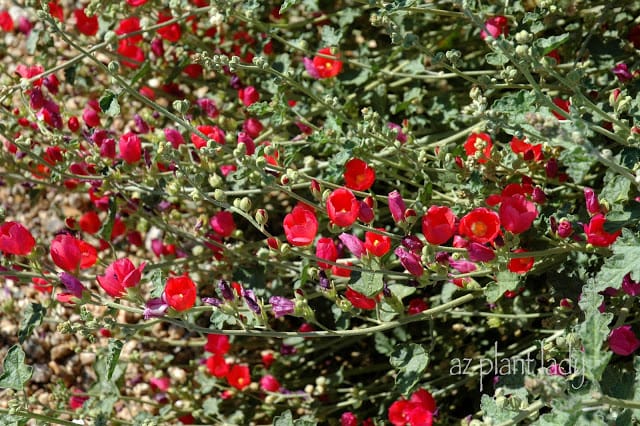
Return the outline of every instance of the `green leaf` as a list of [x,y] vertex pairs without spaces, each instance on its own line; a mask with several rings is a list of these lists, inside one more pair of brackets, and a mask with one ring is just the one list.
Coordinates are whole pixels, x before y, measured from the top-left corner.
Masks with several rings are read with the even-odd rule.
[[204,402],[202,406],[205,415],[208,416],[217,417],[220,413],[219,411],[220,399],[216,398],[207,398]]
[[428,364],[429,360],[429,355],[422,346],[414,343],[410,343],[397,347],[390,356],[390,363],[398,372],[396,379],[396,386],[403,395],[408,395],[416,386]]
[[10,348],[3,362],[3,373],[0,377],[0,388],[10,388],[19,391],[23,389],[25,383],[31,378],[34,367],[24,364],[25,354],[21,346],[16,344]]
[[594,288],[598,291],[602,291],[609,287],[619,289],[626,274],[631,272],[631,278],[637,281],[640,280],[640,263],[636,260],[640,258],[640,241],[632,232],[625,228],[622,231],[622,235],[618,237],[611,247],[613,255],[606,259],[596,277]]
[[512,291],[516,289],[520,281],[520,275],[507,271],[500,271],[496,276],[496,281],[488,284],[485,290],[485,294],[487,301],[493,303],[503,296],[505,291]]
[[568,41],[570,36],[568,32],[558,36],[553,36],[545,38],[541,38],[534,41],[534,46],[535,46],[542,50],[542,55],[546,55],[553,50],[559,47]]
[[21,426],[26,425],[29,419],[28,418],[14,415],[4,414],[0,419],[0,426]]
[[500,66],[504,65],[509,62],[509,58],[504,55],[500,53],[496,52],[492,52],[485,55],[485,58],[488,64],[496,66]]
[[112,197],[109,201],[109,204],[107,220],[103,222],[101,229],[99,231],[100,236],[107,241],[111,241],[111,235],[113,228],[116,216],[117,210],[117,205],[115,200]]
[[285,0],[282,4],[280,8],[279,13],[281,14],[285,12],[290,8],[296,5],[301,0]]
[[292,426],[294,425],[293,421],[293,417],[291,411],[287,410],[279,416],[275,417],[273,422],[273,426]]
[[35,303],[31,303],[25,310],[24,316],[18,335],[19,343],[23,343],[32,333],[35,328],[41,324],[45,314],[46,310],[41,304]]
[[40,36],[40,30],[34,29],[32,29],[27,38],[26,45],[26,49],[29,55],[34,55],[37,49]]
[[108,346],[107,363],[107,380],[111,380],[114,371],[118,363],[119,358],[121,351],[123,347],[123,342],[119,340],[111,339]]
[[577,183],[583,182],[582,181],[596,161],[593,155],[587,152],[585,148],[581,146],[577,146],[563,150],[560,154],[559,158],[566,167],[568,175]]
[[349,284],[352,289],[368,297],[372,297],[378,294],[383,288],[383,275],[379,273],[369,272],[362,272],[360,275],[352,273],[352,280],[354,281]]
[[492,397],[484,393],[481,398],[481,408],[483,419],[487,420],[491,419],[492,423],[500,423],[508,421],[515,417],[516,413],[513,411],[511,411],[504,407],[498,407],[495,398]]
[[585,377],[593,381],[600,381],[603,373],[612,355],[611,351],[602,351],[602,345],[609,334],[609,324],[613,317],[613,313],[600,313],[599,308],[604,298],[599,293],[601,285],[597,280],[592,280],[584,286],[581,298],[579,304],[585,315],[585,320],[576,326],[576,330],[581,338],[583,350],[579,355],[580,368]]
[[324,25],[321,30],[322,46],[338,46],[342,37],[342,33],[334,28],[328,25]]
[[[633,401],[640,401],[640,357],[636,356],[633,361],[633,364],[635,372],[635,377],[634,394]],[[640,409],[633,409],[632,412],[633,416],[636,420],[640,420]]]
[[116,94],[110,91],[106,91],[104,95],[99,99],[99,104],[102,111],[107,115],[113,117],[117,117],[120,113],[120,107],[117,98]]

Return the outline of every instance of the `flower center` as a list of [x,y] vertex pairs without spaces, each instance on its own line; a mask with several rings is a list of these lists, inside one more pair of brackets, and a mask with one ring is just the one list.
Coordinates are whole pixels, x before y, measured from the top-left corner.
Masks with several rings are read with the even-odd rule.
[[474,222],[471,226],[471,230],[475,236],[482,236],[486,234],[487,230],[487,225],[483,222],[477,221],[479,222]]

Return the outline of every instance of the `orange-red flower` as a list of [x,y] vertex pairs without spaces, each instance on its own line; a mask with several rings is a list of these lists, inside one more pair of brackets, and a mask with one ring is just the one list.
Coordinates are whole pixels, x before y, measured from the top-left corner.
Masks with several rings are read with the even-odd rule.
[[251,384],[250,371],[248,366],[243,364],[239,365],[235,364],[230,370],[226,377],[229,384],[239,390],[243,390]]
[[164,292],[164,296],[168,305],[178,311],[184,311],[189,309],[194,306],[196,299],[196,284],[186,275],[176,277],[172,277],[168,278],[166,284]]
[[340,227],[347,227],[352,225],[357,219],[360,209],[359,203],[352,192],[348,189],[344,188],[338,188],[330,194],[326,201],[326,209],[331,222]]
[[344,175],[345,185],[350,189],[360,191],[366,191],[372,186],[375,180],[375,170],[363,161],[357,158],[353,158],[346,163]]
[[[383,256],[390,250],[391,246],[391,241],[390,237],[369,231],[365,232],[365,239],[364,246],[367,252],[377,257]],[[383,228],[377,228],[378,230],[383,231]]]
[[478,159],[478,163],[482,164],[487,162],[490,157],[493,144],[492,140],[489,134],[485,133],[472,133],[467,139],[464,145],[465,152],[469,156],[474,156],[478,150],[481,145],[483,145],[480,158]]
[[604,230],[604,224],[606,221],[604,214],[598,214],[593,216],[588,224],[582,225],[587,238],[587,243],[600,247],[606,247],[612,244],[617,238],[621,234],[621,230],[619,230],[614,233],[610,233]]
[[339,55],[333,55],[329,46],[318,51],[318,54],[329,56],[331,57],[317,56],[312,59],[304,58],[304,64],[310,76],[314,78],[321,79],[334,77],[339,74],[342,69],[343,64],[339,59]]
[[445,206],[434,206],[436,205],[430,207],[422,219],[422,231],[426,239],[430,244],[439,245],[448,241],[453,235],[455,231],[455,226],[456,216],[450,208]]
[[283,223],[286,238],[289,243],[295,246],[308,246],[312,243],[317,233],[318,227],[318,223],[314,210],[305,205],[299,203],[290,213],[285,216]]
[[459,229],[460,234],[475,242],[481,243],[481,244],[493,241],[499,233],[500,221],[498,214],[491,210],[481,207],[473,210],[466,215],[460,220]]
[[17,222],[6,222],[0,226],[0,251],[6,254],[25,255],[29,254],[35,245],[35,240],[29,230],[21,224]]

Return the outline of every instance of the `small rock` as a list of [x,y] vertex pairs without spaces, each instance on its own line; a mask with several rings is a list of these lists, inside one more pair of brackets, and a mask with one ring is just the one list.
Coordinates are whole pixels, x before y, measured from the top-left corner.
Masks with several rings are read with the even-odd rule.
[[50,353],[52,360],[58,362],[69,357],[74,354],[73,348],[70,343],[63,343],[52,348]]
[[81,352],[79,356],[80,360],[80,362],[83,366],[87,366],[92,365],[95,363],[96,355],[95,353],[89,352]]

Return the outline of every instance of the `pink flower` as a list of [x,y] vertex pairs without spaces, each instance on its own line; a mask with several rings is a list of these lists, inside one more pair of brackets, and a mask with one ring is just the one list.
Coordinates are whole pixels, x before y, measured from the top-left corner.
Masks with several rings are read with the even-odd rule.
[[97,279],[101,287],[112,297],[121,297],[126,293],[126,289],[136,286],[140,280],[146,263],[142,263],[137,269],[128,258],[127,258],[117,260],[107,267],[103,276],[98,276]]
[[621,287],[624,292],[631,296],[636,296],[640,294],[640,282],[634,281],[631,277],[631,273],[629,272],[624,276]]
[[279,390],[281,386],[279,382],[274,376],[270,375],[264,375],[260,380],[260,388],[265,391],[272,392],[276,392]]
[[522,195],[517,194],[512,196],[503,198],[499,211],[500,221],[503,227],[507,230],[515,234],[521,233],[529,229],[538,214],[534,203],[529,201]]
[[396,190],[395,190],[388,194],[389,209],[395,222],[398,223],[404,222],[405,216],[406,206],[402,197],[400,193]]
[[397,247],[394,252],[399,259],[402,265],[408,272],[417,277],[419,277],[424,273],[424,269],[422,265],[418,256],[413,253],[408,251],[403,247]]
[[640,346],[640,342],[633,331],[630,325],[623,325],[612,330],[608,340],[611,351],[618,355],[627,356],[636,351]]
[[363,242],[357,237],[353,235],[345,233],[341,233],[338,238],[349,250],[354,255],[358,258],[362,257],[362,256],[366,250]]
[[589,214],[593,215],[597,214],[601,212],[599,201],[597,195],[592,188],[584,187],[584,194],[586,203],[586,207]]
[[612,73],[618,78],[620,82],[625,83],[633,79],[633,75],[628,69],[628,67],[626,63],[619,63],[612,68]]
[[484,40],[489,36],[495,39],[502,35],[507,36],[509,32],[508,21],[506,17],[502,16],[496,16],[488,19],[487,20],[484,25],[484,28],[481,32],[480,36]]

